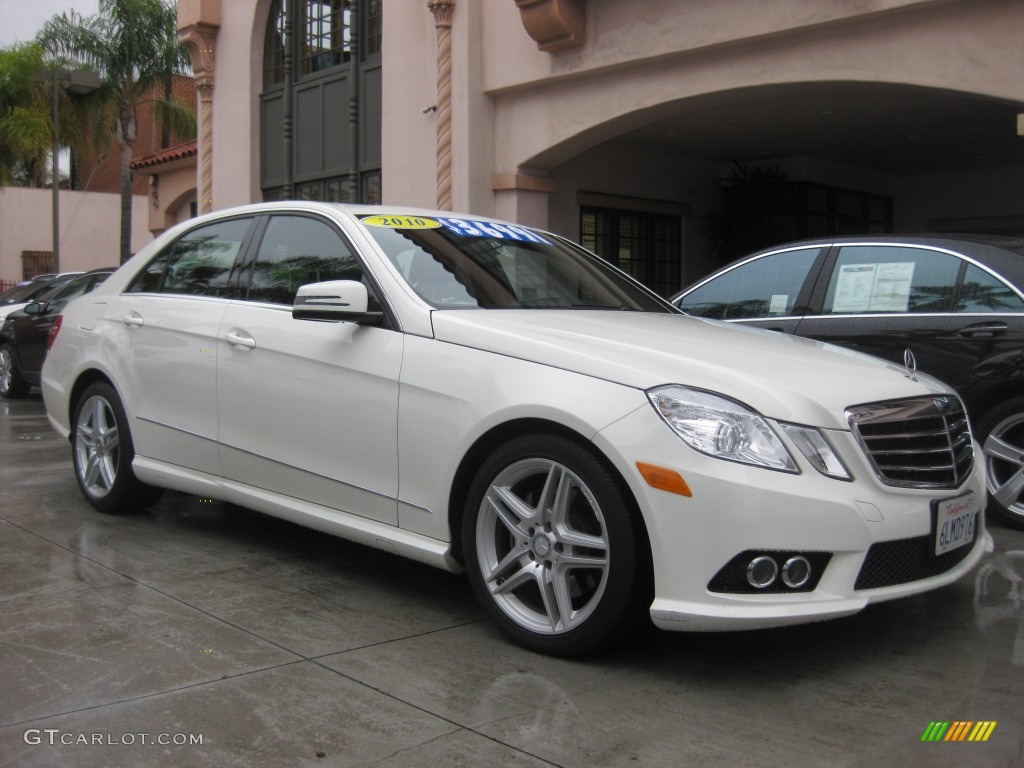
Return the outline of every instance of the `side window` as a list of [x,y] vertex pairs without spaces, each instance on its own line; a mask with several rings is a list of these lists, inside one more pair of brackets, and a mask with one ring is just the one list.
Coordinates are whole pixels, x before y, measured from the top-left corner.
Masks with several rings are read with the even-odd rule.
[[679,307],[691,315],[720,319],[766,318],[792,314],[796,299],[820,250],[819,248],[808,248],[771,254],[740,265],[710,281],[683,297]]
[[218,222],[191,230],[163,251],[140,272],[128,289],[129,292],[153,292],[211,296],[219,296],[225,293],[231,271],[252,220],[248,217]]
[[826,294],[823,310],[826,314],[913,313],[946,312],[950,310],[961,262],[959,258],[947,253],[925,249],[878,245],[874,246],[850,246],[841,248]]
[[163,276],[174,253],[174,244],[166,248],[146,266],[144,270],[137,275],[127,289],[128,292],[154,293],[159,291]]
[[86,278],[76,280],[67,286],[58,293],[46,304],[45,311],[47,315],[59,314],[63,309],[72,299],[84,294],[90,285],[90,279]]
[[972,264],[967,267],[958,304],[956,308],[957,312],[974,313],[997,312],[1024,312],[1024,302],[1012,289],[990,273]]
[[363,270],[358,260],[336,231],[324,222],[306,216],[273,216],[269,222],[261,243],[253,269],[248,300],[292,305],[297,289],[304,284],[335,280],[363,280]]

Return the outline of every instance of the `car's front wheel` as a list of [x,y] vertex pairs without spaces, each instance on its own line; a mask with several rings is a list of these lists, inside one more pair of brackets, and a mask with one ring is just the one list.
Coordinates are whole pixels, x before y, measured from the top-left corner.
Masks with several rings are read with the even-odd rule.
[[493,453],[482,465],[469,492],[462,531],[467,570],[476,595],[501,629],[519,644],[539,652],[568,656],[594,651],[618,639],[633,619],[639,619],[646,595],[640,530],[621,482],[593,449],[559,436],[540,434],[514,438]]
[[987,483],[990,499],[989,510],[1003,522],[1015,528],[1024,529],[1024,398],[1017,398],[1008,401],[990,411],[979,421],[977,432],[982,442],[987,474]]
[[164,490],[143,483],[136,478],[132,469],[134,450],[127,417],[120,399],[114,389],[108,383],[98,382],[88,386],[81,394],[74,409],[71,438],[73,461],[78,484],[89,503],[99,511],[107,513],[121,513],[143,510],[155,502]]
[[7,399],[21,398],[28,394],[30,386],[19,372],[13,351],[8,344],[0,345],[0,397]]

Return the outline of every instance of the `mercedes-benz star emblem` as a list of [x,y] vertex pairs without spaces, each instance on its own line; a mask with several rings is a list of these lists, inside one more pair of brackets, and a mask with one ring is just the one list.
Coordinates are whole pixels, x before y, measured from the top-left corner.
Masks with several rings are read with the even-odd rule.
[[916,382],[917,363],[915,355],[909,347],[904,352],[904,364],[907,372],[905,376]]

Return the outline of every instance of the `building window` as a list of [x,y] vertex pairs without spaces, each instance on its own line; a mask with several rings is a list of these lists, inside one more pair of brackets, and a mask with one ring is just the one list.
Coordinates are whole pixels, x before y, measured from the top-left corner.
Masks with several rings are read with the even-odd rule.
[[668,297],[681,288],[681,219],[676,216],[635,211],[588,207],[581,207],[581,243],[587,248],[618,267],[663,296]]
[[326,193],[324,199],[328,202],[349,202],[349,184],[347,176],[338,178],[330,179],[325,180]]
[[351,57],[351,38],[350,31],[351,9],[351,0],[305,0],[301,7],[300,25],[302,37],[302,45],[300,57],[300,69],[302,76],[324,70],[349,61]]
[[319,180],[297,184],[295,186],[295,192],[294,199],[310,201],[320,201],[324,199],[323,188],[323,182]]
[[380,171],[365,173],[362,180],[363,184],[363,188],[362,192],[363,202],[367,204],[378,205],[382,203],[382,194],[381,175]]
[[382,5],[382,0],[368,0],[365,9],[365,33],[364,56],[368,57],[381,54],[382,49],[382,22],[383,18]]
[[285,14],[282,6],[282,0],[274,0],[271,7],[265,38],[264,51],[264,89],[283,83]]
[[[367,204],[381,204],[380,171],[364,174],[361,180],[362,199],[358,201],[353,200],[350,194],[350,180],[347,175],[319,180],[313,180],[295,184],[292,199],[338,203],[361,202]],[[263,197],[264,201],[274,201],[288,199],[282,186],[264,190]]]
[[797,228],[796,237],[813,237],[825,235],[868,234],[882,234],[892,232],[893,207],[891,198],[879,195],[806,182],[796,182],[792,184],[797,193],[798,207],[795,213]]

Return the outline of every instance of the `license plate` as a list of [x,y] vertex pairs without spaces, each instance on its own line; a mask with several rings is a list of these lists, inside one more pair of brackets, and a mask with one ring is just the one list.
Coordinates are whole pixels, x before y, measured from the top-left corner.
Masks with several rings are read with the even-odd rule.
[[967,545],[973,541],[979,512],[979,505],[976,495],[972,492],[964,496],[939,502],[937,506],[934,546],[934,555],[940,555]]

